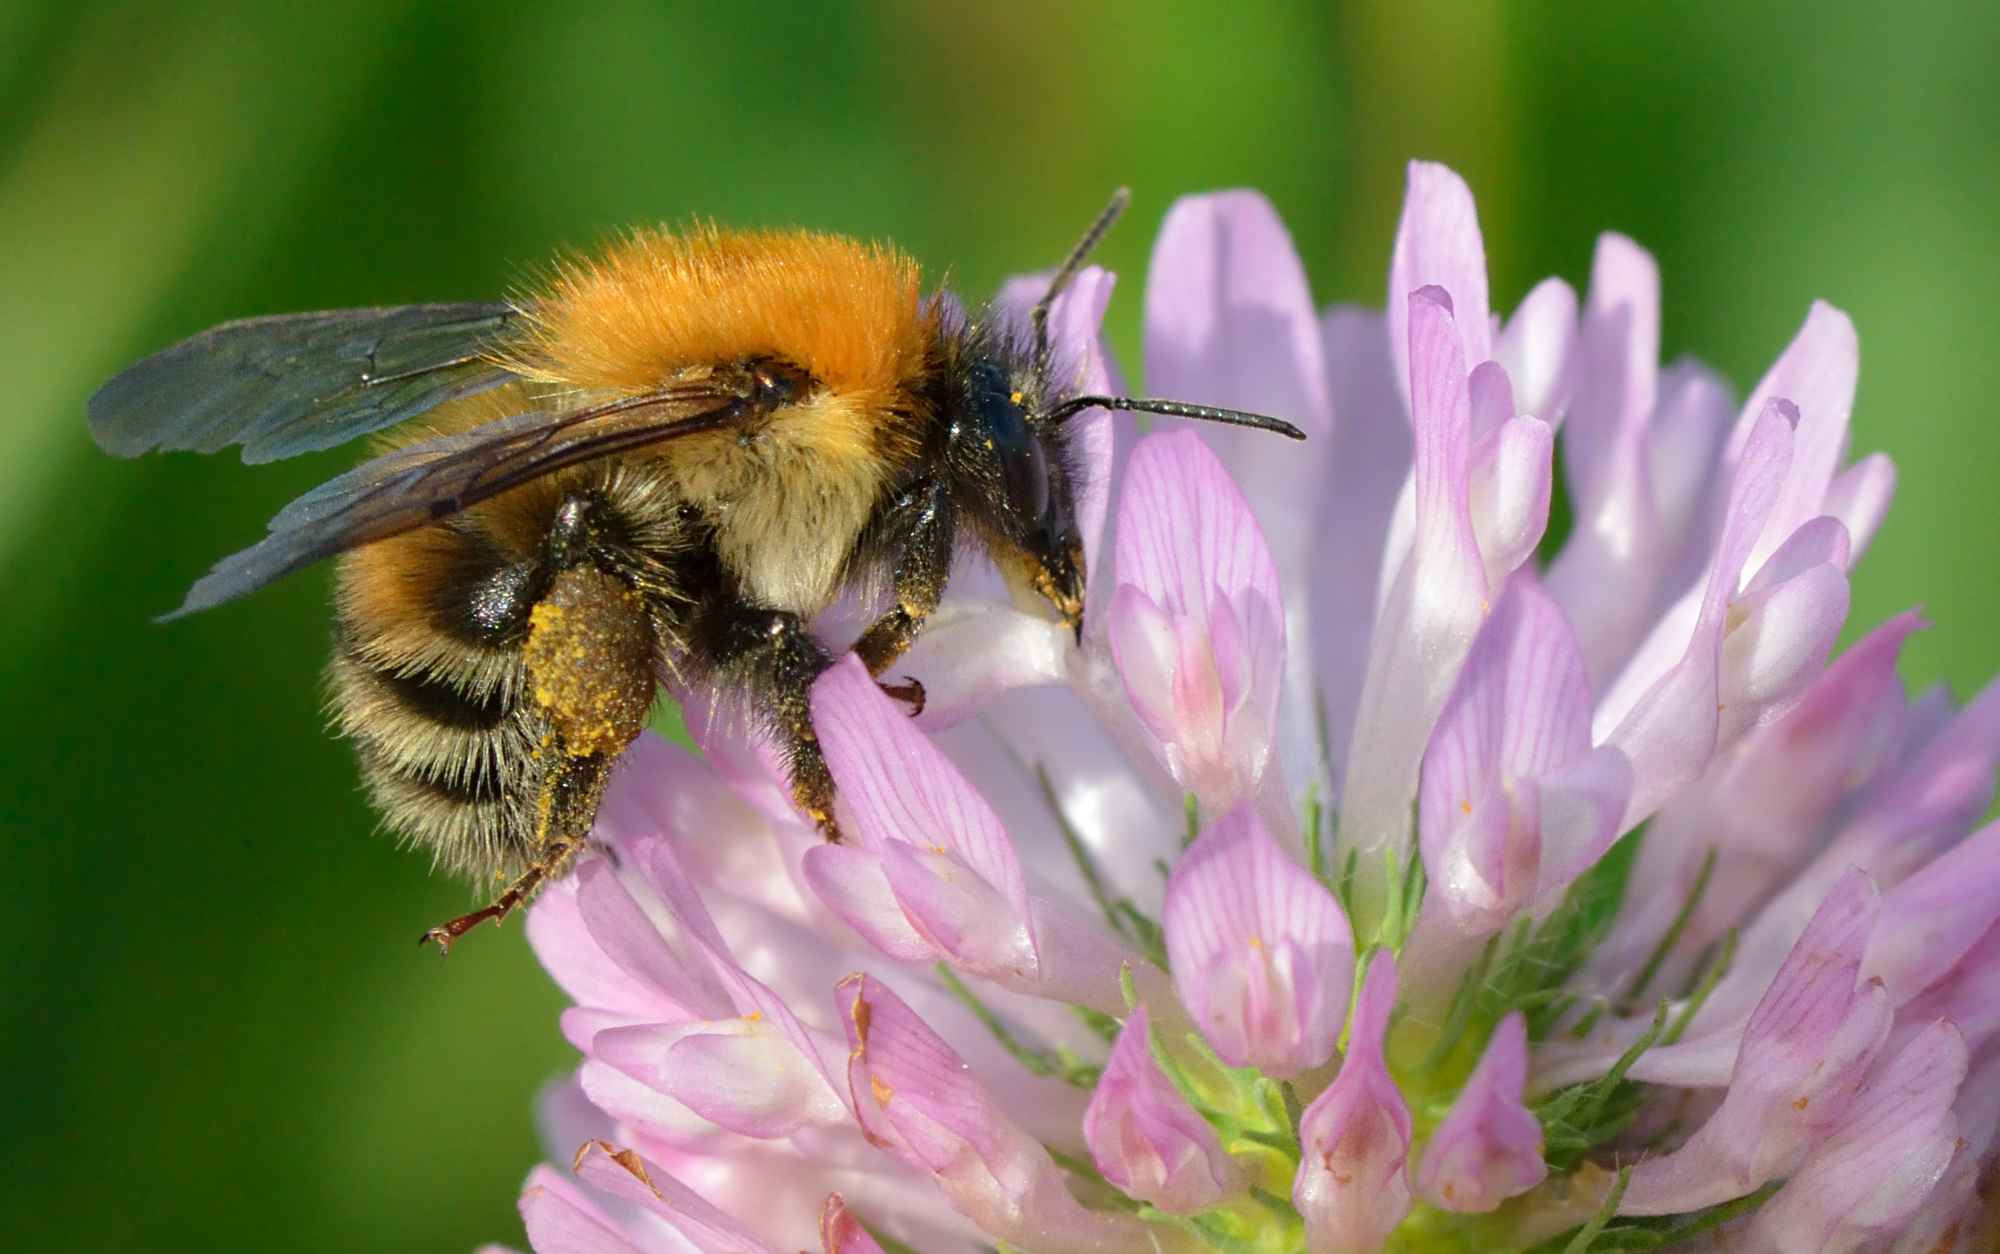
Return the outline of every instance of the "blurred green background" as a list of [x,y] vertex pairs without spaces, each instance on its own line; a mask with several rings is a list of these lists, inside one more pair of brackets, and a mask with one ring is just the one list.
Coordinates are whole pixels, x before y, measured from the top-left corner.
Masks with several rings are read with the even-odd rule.
[[112,461],[90,446],[81,418],[88,391],[126,361],[223,319],[259,312],[496,295],[562,242],[588,243],[623,224],[704,213],[729,223],[799,223],[896,238],[975,295],[1011,271],[1049,265],[1116,183],[1134,185],[1137,211],[1102,254],[1125,277],[1109,325],[1133,362],[1150,231],[1175,195],[1233,184],[1265,189],[1291,224],[1320,299],[1380,303],[1407,157],[1448,160],[1475,188],[1501,308],[1551,271],[1582,286],[1599,229],[1630,232],[1662,260],[1666,351],[1702,354],[1747,390],[1819,296],[1851,310],[1865,346],[1855,446],[1891,452],[1903,472],[1898,504],[1856,583],[1854,624],[1922,602],[1938,625],[1909,648],[1908,678],[1969,693],[2000,661],[1995,629],[1996,315],[2000,7],[1935,4],[1899,17],[1858,5],[1248,5],[1200,13],[1158,4],[615,5],[487,6],[27,3],[0,4],[0,373],[8,388],[0,478],[7,904],[1,908],[0,1221],[5,1249],[466,1250],[482,1238],[520,1240],[512,1199],[535,1150],[529,1096],[570,1058],[553,1022],[560,1003],[514,929],[478,936],[446,965],[411,942],[469,896],[371,832],[346,749],[321,733],[317,685],[326,632],[322,571],[171,629],[148,626],[213,559],[254,538],[275,506],[346,463],[335,454],[249,471],[230,457]]

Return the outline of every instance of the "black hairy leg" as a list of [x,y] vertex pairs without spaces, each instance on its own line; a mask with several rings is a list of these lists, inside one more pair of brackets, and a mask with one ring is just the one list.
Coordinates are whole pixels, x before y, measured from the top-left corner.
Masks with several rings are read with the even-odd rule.
[[712,604],[696,624],[697,637],[708,646],[721,684],[746,694],[780,749],[794,800],[831,842],[841,838],[833,814],[834,787],[812,723],[810,704],[811,687],[834,660],[796,614],[737,603]]
[[[894,500],[878,524],[881,533],[902,538],[893,560],[892,577],[896,604],[875,620],[856,641],[855,650],[872,675],[878,677],[906,652],[940,601],[949,573],[955,534],[949,496],[938,485],[920,483]],[[902,683],[880,685],[888,695],[911,704],[913,716],[923,711],[924,688],[916,679],[906,677]]]

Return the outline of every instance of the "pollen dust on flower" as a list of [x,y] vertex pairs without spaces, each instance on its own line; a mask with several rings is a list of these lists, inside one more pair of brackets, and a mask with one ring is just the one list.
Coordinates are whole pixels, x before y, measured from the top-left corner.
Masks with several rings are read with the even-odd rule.
[[741,1016],[744,1021],[750,1023],[756,1023],[761,1022],[763,1016],[761,1011],[754,1009]]
[[1462,813],[1469,816],[1473,813],[1474,806],[1469,799],[1461,801],[1460,806]]
[[871,1074],[869,1081],[871,1094],[879,1107],[886,1109],[894,1095],[894,1089],[877,1077]]

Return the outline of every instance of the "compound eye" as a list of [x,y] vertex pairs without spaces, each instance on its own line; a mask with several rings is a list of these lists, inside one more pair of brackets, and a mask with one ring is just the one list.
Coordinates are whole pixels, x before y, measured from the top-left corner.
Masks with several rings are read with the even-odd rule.
[[1046,519],[1051,501],[1047,455],[1041,442],[1028,425],[1024,409],[1015,398],[1017,394],[1006,391],[1002,379],[993,378],[981,397],[981,420],[997,461],[1003,490],[1010,508],[1032,528]]

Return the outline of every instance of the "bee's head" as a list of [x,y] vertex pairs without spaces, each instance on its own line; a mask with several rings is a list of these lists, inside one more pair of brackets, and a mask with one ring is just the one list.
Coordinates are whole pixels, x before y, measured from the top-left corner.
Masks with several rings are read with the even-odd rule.
[[1061,265],[1029,316],[1030,343],[999,343],[975,325],[964,328],[958,369],[945,372],[957,385],[945,405],[950,415],[947,437],[955,498],[972,516],[998,566],[1016,592],[1045,600],[1082,640],[1086,569],[1072,489],[1077,477],[1065,426],[1069,419],[1090,408],[1163,415],[1259,429],[1302,440],[1305,434],[1287,420],[1174,399],[1085,394],[1054,396],[1050,313],[1094,246],[1129,203],[1129,193],[1122,187]]
[[1086,565],[1076,521],[1071,460],[1062,424],[1043,421],[1032,405],[1033,379],[992,356],[971,360],[965,372],[963,405],[950,430],[955,462],[995,561],[1016,591],[1042,598],[1081,638]]

